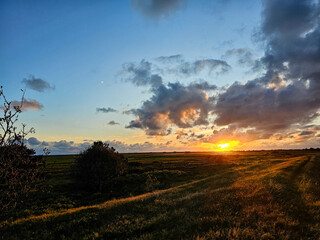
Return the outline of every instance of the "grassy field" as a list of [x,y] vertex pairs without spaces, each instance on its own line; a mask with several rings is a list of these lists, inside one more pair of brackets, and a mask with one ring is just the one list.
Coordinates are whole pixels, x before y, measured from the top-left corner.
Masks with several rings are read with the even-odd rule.
[[156,153],[126,154],[130,164],[130,171],[128,175],[121,177],[108,193],[92,193],[80,191],[72,181],[70,168],[76,156],[47,156],[48,177],[42,184],[46,190],[42,192],[32,191],[22,207],[0,215],[0,238],[5,239],[315,239],[320,240],[320,152],[312,151],[254,151],[252,152],[209,153]]

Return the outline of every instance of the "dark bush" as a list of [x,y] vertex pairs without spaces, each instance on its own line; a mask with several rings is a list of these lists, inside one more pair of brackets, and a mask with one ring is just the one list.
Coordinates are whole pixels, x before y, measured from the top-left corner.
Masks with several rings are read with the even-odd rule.
[[24,90],[23,92],[20,105],[14,105],[6,99],[2,85],[0,88],[0,100],[3,101],[2,106],[0,106],[0,110],[2,111],[0,118],[0,210],[6,210],[11,209],[24,200],[28,192],[34,187],[36,182],[40,179],[40,166],[45,166],[41,156],[34,156],[35,151],[27,148],[25,145],[25,138],[27,134],[34,133],[34,129],[26,130],[26,125],[22,123],[22,127],[19,131],[16,125],[18,117],[22,110],[24,99]]
[[40,167],[43,163],[42,156],[34,156],[35,152],[23,145],[17,143],[12,145],[0,147],[0,204],[3,210],[5,209],[12,208],[23,201],[29,191],[34,187],[36,182],[38,182],[41,177],[40,171]]
[[74,167],[74,173],[76,184],[81,188],[88,190],[94,191],[98,191],[102,192],[108,190],[115,181],[115,179],[119,176],[126,174],[128,170],[128,163],[126,159],[113,148],[108,145],[103,143],[100,141],[94,143],[91,147],[80,153],[76,160]]

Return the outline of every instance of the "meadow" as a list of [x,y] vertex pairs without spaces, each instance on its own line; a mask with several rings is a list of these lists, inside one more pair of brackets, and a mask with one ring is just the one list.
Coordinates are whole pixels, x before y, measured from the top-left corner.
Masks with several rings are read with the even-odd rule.
[[128,174],[119,178],[107,193],[83,192],[73,183],[71,175],[73,162],[76,156],[47,156],[47,179],[40,183],[44,191],[32,191],[23,206],[7,213],[0,214],[0,238],[5,239],[316,239],[320,239],[320,151],[260,151],[217,153],[145,153],[125,154],[130,164],[130,169]]

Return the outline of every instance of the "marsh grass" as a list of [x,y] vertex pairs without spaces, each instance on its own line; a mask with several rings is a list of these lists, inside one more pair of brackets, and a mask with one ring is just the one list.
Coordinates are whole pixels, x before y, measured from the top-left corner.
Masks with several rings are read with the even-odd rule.
[[[298,151],[259,151],[255,152],[242,152],[220,155],[208,153],[180,153],[128,154],[129,161],[134,163],[128,175],[118,179],[118,183],[112,194],[83,193],[73,190],[72,183],[67,174],[74,156],[50,157],[49,164],[56,162],[50,173],[51,175],[46,184],[50,185],[51,193],[34,193],[34,199],[38,198],[37,202],[26,204],[24,208],[1,220],[0,235],[4,239],[15,239],[19,238],[30,239],[314,239],[319,240],[320,233],[320,154],[316,152]],[[158,181],[152,192],[146,193],[146,183],[149,177]]]

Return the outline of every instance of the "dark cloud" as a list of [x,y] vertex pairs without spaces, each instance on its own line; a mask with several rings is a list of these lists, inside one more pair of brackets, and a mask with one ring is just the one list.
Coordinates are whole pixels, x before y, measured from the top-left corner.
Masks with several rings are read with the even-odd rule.
[[183,129],[179,130],[177,130],[176,133],[176,139],[182,139],[188,136],[188,133]]
[[106,124],[109,125],[118,125],[120,124],[116,122],[112,120],[113,121],[110,121]]
[[30,137],[27,142],[31,145],[33,146],[34,145],[39,145],[41,143],[38,139],[34,137]]
[[268,37],[271,35],[278,35],[290,37],[299,37],[303,34],[311,30],[314,26],[315,21],[318,21],[317,16],[319,9],[316,2],[319,1],[305,0],[284,0],[280,1],[276,0],[264,0],[263,3],[264,10],[263,12],[264,22],[262,26],[262,30],[264,34]]
[[[22,103],[22,107],[21,110],[29,110],[27,109],[35,110],[39,110],[43,108],[43,105],[38,102],[37,100],[31,99],[24,99]],[[21,101],[18,101],[14,100],[16,101],[12,101],[12,106],[16,106],[20,107],[21,105]]]
[[303,131],[298,135],[300,136],[313,135],[317,132],[311,131]]
[[184,5],[186,1],[184,0],[131,0],[131,4],[133,8],[140,12],[145,16],[149,18],[157,19],[163,16],[166,16],[173,12],[174,12],[182,8],[183,8]]
[[123,64],[122,68],[123,68],[121,73],[124,76],[126,81],[131,82],[135,85],[138,86],[146,86],[159,87],[162,83],[162,78],[160,75],[151,73],[152,68],[151,70],[152,65],[150,62],[143,60],[138,64],[131,63],[125,64]]
[[96,108],[96,112],[108,113],[113,112],[117,112],[117,110],[109,107],[108,108],[102,107],[104,108]]
[[35,76],[31,75],[30,74],[29,78],[26,78],[22,80],[22,83],[26,84],[26,87],[34,90],[40,92],[42,92],[46,90],[54,90],[55,88],[55,87],[50,85],[48,82],[40,78],[36,78]]
[[288,84],[290,85],[278,89],[274,88],[269,88],[254,81],[244,84],[236,83],[229,87],[226,92],[220,94],[215,107],[215,113],[217,116],[215,123],[219,126],[233,124],[243,128],[254,127],[258,129],[273,130],[277,130],[290,127],[292,124],[297,123],[309,122],[318,116],[315,111],[319,108],[320,102],[318,106],[312,107],[313,99],[310,99],[307,88],[302,84]]
[[281,1],[273,0],[266,0],[262,2],[264,7],[263,16],[263,23],[261,29],[261,33],[266,45],[265,55],[261,58],[260,63],[264,66],[265,74],[261,77],[248,82],[244,84],[235,83],[226,89],[226,91],[219,94],[215,108],[215,113],[217,117],[215,123],[219,126],[234,126],[237,128],[250,128],[267,133],[273,133],[292,128],[298,124],[300,127],[310,123],[319,116],[318,112],[320,107],[320,40],[319,17],[319,1],[293,0],[285,0]]
[[199,125],[208,125],[208,114],[213,108],[213,104],[212,100],[205,91],[205,87],[208,87],[210,91],[214,87],[207,83],[195,84],[193,83],[187,86],[185,86],[179,83],[170,83],[167,85],[161,85],[160,87],[152,89],[153,95],[150,100],[144,102],[141,108],[135,110],[134,112],[137,117],[137,119],[130,122],[127,128],[140,128],[145,130],[148,135],[168,135],[168,129],[171,125],[175,125],[181,128],[187,128]]

